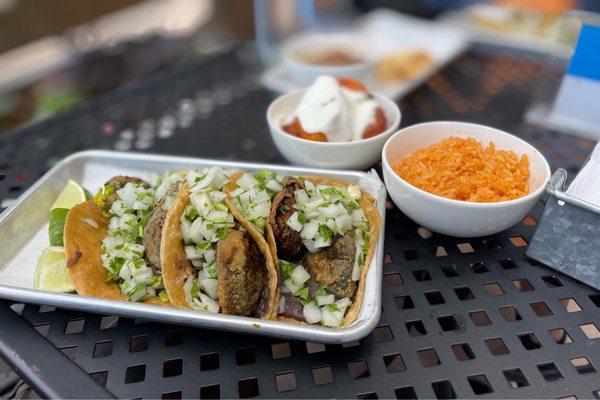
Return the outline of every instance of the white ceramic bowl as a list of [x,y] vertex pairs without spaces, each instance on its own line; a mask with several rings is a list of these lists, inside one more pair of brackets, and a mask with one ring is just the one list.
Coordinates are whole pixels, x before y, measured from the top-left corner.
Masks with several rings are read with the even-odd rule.
[[[399,209],[416,222],[429,230],[452,236],[463,237],[474,237],[494,234],[513,226],[525,217],[541,196],[550,177],[551,173],[548,163],[541,153],[525,141],[503,131],[481,125],[469,123],[441,121],[418,124],[402,129],[393,135],[384,146],[382,153],[383,175],[388,192]],[[512,150],[519,155],[526,154],[529,159],[530,177],[529,181],[530,193],[523,197],[509,201],[488,203],[468,202],[449,199],[428,193],[410,184],[398,176],[392,169],[393,165],[416,150],[441,141],[450,136],[455,136],[463,138],[472,137],[486,144],[492,141],[498,149]]]
[[383,95],[372,93],[384,112],[387,122],[387,130],[373,137],[357,141],[340,143],[318,142],[299,138],[283,131],[281,127],[284,121],[294,113],[305,91],[301,90],[284,94],[273,101],[267,111],[267,118],[272,139],[279,150],[291,163],[310,167],[348,169],[364,169],[370,167],[380,159],[381,151],[387,139],[396,131],[400,124],[401,114],[397,104]]
[[[344,77],[357,79],[363,81],[377,67],[377,62],[369,57],[357,38],[343,34],[311,34],[291,39],[282,46],[282,57],[284,65],[286,66],[293,80],[300,86],[307,86],[313,83],[316,78],[321,75],[327,75],[335,77]],[[358,63],[346,65],[337,65],[333,66],[312,64],[302,61],[299,55],[304,52],[310,52],[315,53],[319,52],[324,53],[329,51],[341,51],[354,56],[363,61]]]

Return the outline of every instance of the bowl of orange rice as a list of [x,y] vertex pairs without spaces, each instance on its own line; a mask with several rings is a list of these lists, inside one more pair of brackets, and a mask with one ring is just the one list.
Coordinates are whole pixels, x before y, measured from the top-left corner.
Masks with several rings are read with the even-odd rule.
[[494,234],[513,226],[524,218],[540,198],[551,175],[550,167],[542,154],[530,144],[515,136],[500,130],[482,125],[460,122],[440,121],[414,125],[400,130],[388,139],[382,151],[383,174],[388,193],[400,210],[420,225],[435,232],[458,237],[476,237]]

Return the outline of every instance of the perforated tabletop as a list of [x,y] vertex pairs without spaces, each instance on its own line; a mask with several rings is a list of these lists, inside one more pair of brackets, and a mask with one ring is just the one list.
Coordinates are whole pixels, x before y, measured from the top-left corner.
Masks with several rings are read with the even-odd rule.
[[[600,293],[525,257],[524,252],[542,209],[541,203],[521,223],[498,235],[466,240],[437,235],[421,228],[388,203],[386,226],[382,317],[378,327],[367,338],[340,346],[280,340],[158,324],[29,305],[11,305],[14,310],[31,326],[110,393],[119,398],[239,397],[446,398],[567,398],[600,398]],[[170,68],[151,78],[107,95],[55,119],[19,131],[0,134],[0,169],[7,178],[0,185],[0,199],[4,208],[59,159],[75,151],[91,148],[144,151],[227,159],[284,162],[270,140],[263,113],[273,97],[257,85],[259,70],[251,44],[209,58]],[[592,149],[592,142],[534,128],[522,122],[529,96],[544,79],[561,74],[546,61],[489,47],[470,50],[401,102],[404,126],[425,120],[450,119],[481,122],[511,131],[537,146],[547,157],[553,168],[562,167],[574,174]],[[46,365],[43,358],[52,356],[52,371],[23,372],[39,391],[67,396],[85,386],[82,377],[62,375],[68,358],[55,357],[46,347],[19,339],[13,330],[11,336],[0,336],[0,352],[14,365]],[[4,333],[20,320],[7,318],[7,307],[0,307]]]

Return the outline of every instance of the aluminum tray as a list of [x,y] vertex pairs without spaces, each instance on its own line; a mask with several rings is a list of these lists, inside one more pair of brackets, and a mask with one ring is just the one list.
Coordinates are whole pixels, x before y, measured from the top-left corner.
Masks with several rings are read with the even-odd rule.
[[[20,197],[13,206],[0,215],[0,297],[20,302],[48,305],[97,313],[124,316],[169,323],[325,343],[342,343],[360,339],[372,331],[378,322],[381,311],[381,289],[386,193],[384,185],[374,173],[328,170],[250,163],[232,162],[170,156],[124,153],[92,150],[73,154],[60,162]],[[291,324],[245,317],[208,313],[68,294],[47,292],[33,289],[35,266],[38,258],[44,248],[48,246],[48,209],[70,178],[94,191],[113,175],[124,174],[147,178],[153,173],[159,173],[169,170],[197,168],[216,164],[228,168],[254,170],[268,168],[283,174],[323,175],[341,178],[355,184],[359,184],[377,198],[377,207],[382,219],[382,225],[375,256],[367,274],[365,298],[357,321],[348,327],[336,329],[317,326]]]

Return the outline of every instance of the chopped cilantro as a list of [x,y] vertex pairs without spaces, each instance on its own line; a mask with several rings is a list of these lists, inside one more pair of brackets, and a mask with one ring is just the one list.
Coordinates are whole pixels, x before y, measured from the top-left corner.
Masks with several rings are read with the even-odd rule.
[[206,266],[206,269],[207,273],[211,279],[216,279],[217,277],[217,268],[215,263],[214,262]]
[[293,263],[288,262],[284,260],[279,260],[279,263],[283,277],[286,279],[290,278],[295,266]]
[[331,312],[340,311],[339,307],[335,304],[328,304],[327,306],[329,311]]
[[192,299],[193,298],[199,298],[199,291],[198,287],[197,282],[198,281],[194,280],[190,291]]
[[159,294],[159,299],[163,302],[167,302],[169,301],[169,297],[167,292],[165,291],[167,290],[161,290]]
[[189,205],[188,205],[185,210],[184,212],[185,218],[191,221],[195,220],[199,215],[197,211],[193,206]]
[[210,249],[211,248],[211,244],[208,242],[201,242],[196,244],[197,249],[204,250]]
[[328,295],[327,291],[320,285],[319,285],[317,289],[315,291],[315,296],[324,296]]
[[222,227],[217,230],[215,237],[219,239],[222,239],[227,235],[231,228],[229,227]]
[[150,283],[153,288],[158,289],[163,289],[164,287],[163,283],[162,276],[152,276],[150,280]]
[[319,225],[318,232],[319,235],[327,242],[331,240],[333,233],[331,229],[328,226],[324,225]]
[[298,220],[300,223],[304,225],[305,224],[309,221],[308,220],[302,211],[297,211],[298,215]]
[[308,300],[310,299],[309,294],[309,288],[307,287],[303,287],[305,288],[302,288],[293,293],[293,295],[302,298],[300,299]]

